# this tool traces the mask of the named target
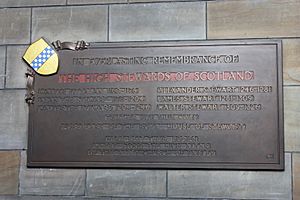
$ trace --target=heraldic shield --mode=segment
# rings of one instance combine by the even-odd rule
[[[58,70],[58,63],[59,63],[57,54],[53,47],[46,42],[43,38],[40,38],[40,39],[30,45],[26,51],[23,57],[23,58],[31,67],[34,70],[39,74],[42,75],[48,75],[55,74]]]

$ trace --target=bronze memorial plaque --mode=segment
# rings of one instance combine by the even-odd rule
[[[34,75],[34,102],[30,104],[29,125],[28,167],[94,167],[117,168],[198,168],[221,169],[259,169],[284,170],[283,132],[282,67],[281,42],[272,40],[243,40],[241,41],[205,41],[106,43],[91,44],[87,49],[78,51],[64,50],[58,51],[60,61],[58,73],[51,76]]]

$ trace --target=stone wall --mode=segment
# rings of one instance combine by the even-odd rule
[[[300,0],[223,0],[218,1],[174,0],[0,0],[0,7],[0,144],[0,199],[9,200],[28,200],[73,199],[77,200],[89,198],[94,199],[116,199],[120,200],[133,199],[187,199],[191,198],[262,199],[300,199],[300,37]],[[285,147],[285,156],[286,166],[284,172],[261,171],[178,170],[151,170],[69,169],[26,169],[27,129],[28,111],[27,106],[24,102],[26,65],[20,60],[28,44],[42,36],[50,40],[75,41],[83,39],[90,42],[117,41],[183,40],[229,39],[258,38],[270,38],[283,39],[284,87]]]

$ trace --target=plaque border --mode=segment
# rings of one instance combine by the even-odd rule
[[[135,169],[199,169],[248,170],[277,170],[281,171],[285,169],[284,140],[284,120],[283,111],[284,107],[283,100],[283,85],[282,40],[272,39],[248,39],[244,40],[192,40],[176,41],[168,40],[145,42],[138,41],[122,42],[111,42],[91,43],[90,49],[113,48],[129,48],[152,47],[175,47],[198,46],[234,46],[257,45],[276,45],[277,84],[277,93],[278,115],[278,149],[279,162],[273,163],[253,163],[231,162],[212,162],[202,163],[200,162],[196,163],[184,162],[186,163],[166,162],[141,162],[137,163],[133,162],[103,162],[99,161],[95,162],[91,161],[61,162],[53,161],[45,162],[32,160],[33,151],[32,147],[32,143],[34,136],[34,117],[33,106],[29,104],[28,135],[27,166],[30,167],[73,168],[112,168]],[[174,163],[174,166],[169,165]]]

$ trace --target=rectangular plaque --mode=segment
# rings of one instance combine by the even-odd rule
[[[28,167],[89,167],[122,168],[204,168],[227,169],[263,169],[284,170],[283,133],[282,69],[281,42],[272,40],[244,40],[242,41],[206,41],[111,43],[92,44],[88,49],[75,51],[65,50],[59,51],[60,67],[57,74],[50,76],[35,75],[34,86],[35,95],[34,103],[30,104],[29,127]]]

